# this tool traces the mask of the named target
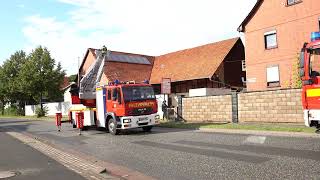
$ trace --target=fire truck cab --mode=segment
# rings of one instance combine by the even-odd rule
[[[309,127],[315,127],[319,130],[316,131],[319,132],[320,126],[320,32],[314,32],[311,36],[311,43],[305,43],[301,51],[300,60],[300,75],[302,79],[302,102],[304,110],[304,117],[305,125]]]
[[[113,84],[104,86],[100,86],[96,88],[96,111],[97,115],[96,124],[99,127],[103,127],[107,129],[111,134],[118,134],[119,130],[137,128],[141,128],[145,131],[150,131],[154,125],[159,124],[160,117],[157,113],[157,103],[156,98],[154,94],[152,86],[147,84],[119,84],[115,83]]]

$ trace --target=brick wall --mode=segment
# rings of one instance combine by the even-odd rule
[[[301,89],[292,89],[290,90],[281,90],[258,92],[254,92],[238,94],[238,108],[239,122],[280,122],[299,123],[303,123],[303,112],[301,98]]]
[[[225,121],[231,122],[232,116],[232,112],[231,95],[224,95],[222,96],[215,96],[201,97],[185,98],[184,97],[182,102],[183,106],[182,115],[185,120],[189,122],[205,122],[209,121],[222,122],[227,122]]]

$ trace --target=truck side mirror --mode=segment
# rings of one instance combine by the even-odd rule
[[[299,74],[301,78],[305,76],[305,70],[302,68],[299,69]]]
[[[300,68],[304,68],[304,53],[303,50],[300,54],[300,58],[299,65]]]

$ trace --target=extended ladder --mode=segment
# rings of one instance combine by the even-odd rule
[[[108,55],[108,51],[105,52],[101,50],[96,50],[97,59],[96,60],[89,68],[88,71],[81,80],[80,82],[79,97],[81,99],[95,99],[96,97],[96,85],[100,82],[103,72],[105,59],[106,59]]]

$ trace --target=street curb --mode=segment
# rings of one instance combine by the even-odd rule
[[[315,133],[314,134],[310,133],[294,132],[286,132],[270,131],[266,131],[248,130],[228,129],[221,129],[203,128],[199,128],[199,129],[194,131],[198,132],[215,133],[222,133],[235,134],[254,135],[268,136],[285,137],[292,137],[311,138],[320,138],[320,135]]]
[[[137,171],[132,170],[128,168],[103,161],[99,160],[95,157],[88,155],[72,149],[67,149],[58,145],[51,140],[37,136],[28,132],[18,132],[14,129],[10,128],[6,128],[0,127],[0,132],[3,128],[7,134],[12,135],[18,134],[18,137],[23,136],[28,139],[24,143],[34,148],[32,145],[37,141],[45,145],[58,150],[59,151],[67,154],[68,155],[63,157],[74,156],[77,158],[76,162],[80,161],[77,159],[81,159],[82,164],[80,168],[73,167],[70,163],[66,165],[60,161],[62,159],[57,159],[51,156],[50,157],[56,160],[68,168],[78,173],[78,172],[74,169],[84,168],[83,163],[88,165],[84,169],[85,173],[79,173],[81,175],[89,179],[110,179],[133,180],[153,180],[154,178],[145,175]],[[48,156],[48,154],[36,148],[35,149]],[[15,138],[21,141],[22,140],[16,137]],[[96,167],[93,170],[92,167]]]
[[[107,174],[103,174],[101,173],[105,168],[93,163],[86,161],[83,159],[72,154],[70,154],[58,149],[51,146],[50,145],[40,141],[35,138],[30,137],[22,133],[11,131],[7,131],[6,133],[11,136],[29,146],[47,156],[55,160],[64,166],[71,170],[88,179],[96,180],[99,179],[109,179],[111,180],[120,179],[120,177],[115,177]]]

